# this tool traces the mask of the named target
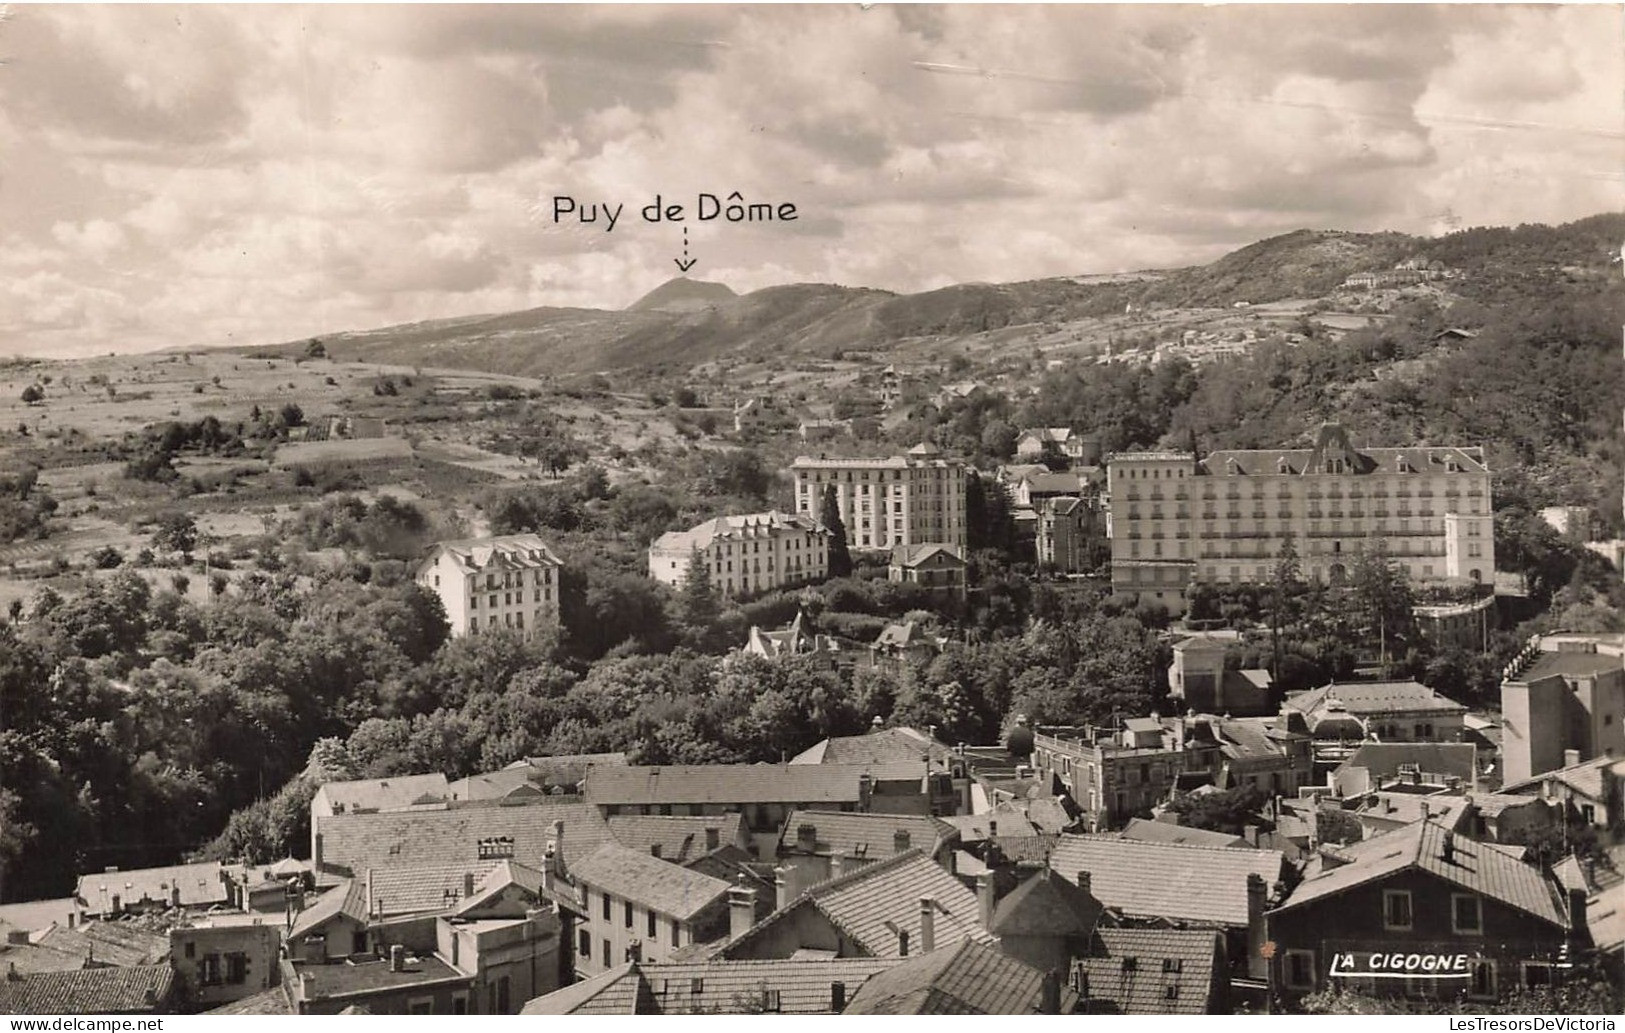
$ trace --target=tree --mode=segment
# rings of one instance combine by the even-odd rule
[[[696,548],[691,555],[679,600],[681,620],[691,634],[702,635],[711,629],[720,615],[720,607],[714,593],[709,562],[703,552]]]
[[[278,419],[279,425],[284,428],[298,427],[304,424],[305,418],[302,408],[295,403],[287,403],[279,409]]]
[[[198,535],[196,523],[191,515],[180,512],[173,512],[160,517],[152,534],[152,544],[156,548],[188,555],[196,548]]]
[[[1278,674],[1281,668],[1282,656],[1281,631],[1288,617],[1288,605],[1297,588],[1301,585],[1301,568],[1292,535],[1288,534],[1284,537],[1272,570],[1270,606],[1271,645],[1273,661],[1271,674]]]
[[[821,507],[820,521],[829,533],[828,562],[828,573],[831,578],[843,578],[851,575],[853,566],[848,544],[847,533],[841,518],[836,487],[832,484],[825,486]]]
[[[1007,557],[1013,551],[1015,535],[1014,517],[1010,499],[1005,487],[996,480],[985,479],[975,471],[970,471],[966,479],[966,546],[971,553],[990,548]]]
[[[304,351],[304,357],[307,359],[323,359],[327,357],[325,346],[321,340],[317,338],[313,338],[308,341]]]
[[[37,404],[44,399],[44,391],[38,384],[32,383],[24,388],[21,393],[21,400],[25,403],[31,405]]]
[[[1412,595],[1404,569],[1390,562],[1386,540],[1378,537],[1373,548],[1360,550],[1356,558],[1353,582],[1355,596],[1378,636],[1381,662],[1386,670],[1391,645],[1403,644],[1414,622]]]

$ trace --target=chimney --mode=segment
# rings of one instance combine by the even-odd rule
[[[1453,831],[1446,830],[1443,839],[1442,858],[1445,863],[1454,863],[1455,843],[1455,835]]]
[[[1084,893],[1092,895],[1092,880],[1091,873],[1086,870],[1081,870],[1077,873],[1076,882],[1078,886]]]
[[[905,829],[898,829],[894,831],[894,853],[904,853],[910,849],[910,833]]]
[[[1060,1009],[1060,978],[1053,970],[1043,975],[1040,991],[1040,1000],[1038,1010],[1040,1014],[1049,1015],[1058,1014]]]
[[[983,930],[991,929],[995,901],[993,876],[991,872],[985,872],[977,876],[977,889],[979,920]]]
[[[1580,753],[1579,749],[1569,748],[1564,750],[1564,761],[1563,766],[1566,768],[1578,765],[1581,761]]]
[[[921,953],[930,953],[934,948],[934,921],[935,903],[932,897],[925,896],[920,898],[919,904],[920,912],[920,939],[919,944]]]
[[[705,841],[705,848],[708,853],[719,849],[720,845],[720,829],[714,826],[709,826],[704,829]]]
[[[625,951],[625,960],[634,963],[642,961],[642,945],[640,939],[634,938],[629,943]]]
[[[567,877],[563,846],[564,824],[563,820],[555,819],[552,823],[552,829],[549,845],[552,849],[549,869],[555,878],[561,880]]]
[[[474,895],[475,883],[475,879],[473,871],[465,871],[463,879],[463,885],[462,894],[464,901],[470,898]]]
[[[909,957],[909,934],[907,929],[899,928],[897,931],[898,956],[904,958]]]
[[[6,975],[8,981],[20,981],[21,977],[17,971],[15,962],[8,961],[7,966],[7,971]],[[835,984],[838,986],[841,984]]]
[[[1249,874],[1247,881],[1247,904],[1248,924],[1247,943],[1248,959],[1247,964],[1249,978],[1263,980],[1268,978],[1268,960],[1264,955],[1263,947],[1267,938],[1265,912],[1267,888],[1263,876],[1256,872]]]
[[[404,961],[405,949],[403,945],[396,944],[389,947],[389,971],[397,973],[402,972],[404,965]]]
[[[1568,892],[1569,902],[1569,916],[1571,924],[1570,935],[1571,941],[1578,942],[1584,940],[1587,929],[1587,891],[1583,888],[1570,888]]]
[[[840,878],[844,873],[845,868],[843,855],[839,852],[835,852],[831,856],[829,864],[829,877],[831,880]]]
[[[664,845],[658,842],[650,843],[650,852],[651,856],[658,859],[662,857],[663,846]]]
[[[324,841],[322,833],[318,832],[313,835],[313,844],[312,869],[317,872],[322,871],[323,849]]]
[[[797,849],[803,853],[812,854],[816,849],[816,826],[805,823],[797,825],[796,836]]]
[[[867,773],[859,775],[858,788],[859,792],[858,811],[863,812],[869,812],[873,788],[873,778]]]
[[[1248,845],[1255,848],[1259,846],[1259,836],[1260,830],[1258,825],[1253,823],[1246,823],[1243,828],[1243,838]]]
[[[730,938],[736,938],[742,935],[755,924],[755,891],[745,886],[736,886],[729,889],[727,893],[729,906],[730,924]]]
[[[1082,962],[1078,962],[1074,970],[1074,989],[1082,1003],[1089,1000],[1089,977],[1087,969]]]
[[[842,981],[831,982],[830,995],[831,1013],[838,1014],[844,1011],[846,1003],[846,986]]]
[[[1431,817],[1429,801],[1425,800],[1420,801],[1421,817],[1424,822],[1428,821]]]
[[[782,910],[790,904],[791,894],[789,880],[790,870],[782,866],[774,867],[775,903],[775,910]]]
[[[995,818],[990,817],[988,821],[988,840],[992,840],[996,838],[998,833],[997,830],[998,826]]]

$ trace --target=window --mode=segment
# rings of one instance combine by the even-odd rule
[[[433,1014],[433,997],[417,998],[409,999],[408,1006],[408,1014]]]
[[[671,944],[674,948],[680,945],[680,928],[678,920],[674,918],[670,921],[671,937]]]
[[[634,920],[634,910],[632,902],[626,901],[624,904],[624,923],[626,928],[633,928]]]
[[[1472,962],[1468,993],[1469,997],[1493,999],[1497,996],[1497,986],[1496,967],[1494,961],[1483,959]]]
[[[1526,987],[1550,986],[1554,983],[1554,966],[1548,963],[1532,962],[1523,962],[1522,967],[1523,982]]]
[[[777,1013],[781,1011],[781,991],[776,989],[764,989],[763,994],[763,1010],[768,1013]]]
[[[452,1014],[466,1014],[468,1009],[468,999],[466,994],[458,994],[453,996],[452,1001]]]
[[[1483,930],[1480,898],[1474,894],[1459,894],[1452,894],[1452,931],[1458,934],[1481,934]]]
[[[1164,997],[1168,1000],[1176,1000],[1179,995],[1179,986],[1176,984],[1169,984],[1165,989]]]
[[[602,916],[605,921],[611,920],[612,916],[612,901],[610,896],[607,892],[602,895]]]
[[[1314,987],[1315,956],[1313,951],[1305,950],[1286,950],[1284,959],[1285,978],[1288,988],[1307,989]]]
[[[192,942],[187,942],[184,947],[184,956],[189,959],[196,957],[195,956],[195,952],[196,944]]]
[[[1413,923],[1410,892],[1399,890],[1384,890],[1383,895],[1383,920],[1385,929],[1391,931],[1407,931],[1412,929]]]
[[[647,936],[654,942],[657,938],[657,917],[655,912],[651,909],[647,915]]]
[[[1163,958],[1162,970],[1166,973],[1179,973],[1182,969],[1182,959],[1177,957]]]
[[[602,940],[602,960],[603,966],[607,969],[613,966],[611,942],[607,937]]]
[[[241,984],[246,982],[248,967],[246,954],[239,952],[234,952],[226,954],[226,972],[225,981],[229,984]]]
[[[588,931],[583,929],[578,932],[578,952],[583,958],[590,957],[591,951],[591,937]]]

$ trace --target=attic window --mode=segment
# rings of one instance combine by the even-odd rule
[[[704,987],[704,983],[703,979],[697,978],[691,979],[690,990],[691,995],[697,997],[703,994]]]
[[[1277,463],[1277,470],[1278,474],[1286,474],[1291,473],[1287,458],[1283,456],[1278,458]]]
[[[1172,958],[1163,958],[1162,971],[1166,973],[1177,973],[1181,971],[1182,965],[1182,959],[1176,957]]]
[[[1165,987],[1165,999],[1174,1000],[1179,997],[1179,986],[1176,984],[1171,984]]]
[[[1137,958],[1133,956],[1126,956],[1122,959],[1121,966],[1122,972],[1127,973],[1137,971]]]
[[[482,860],[509,858],[514,857],[514,841],[512,837],[506,836],[483,838],[477,841],[478,858]]]
[[[781,991],[776,989],[771,989],[763,988],[763,1010],[768,1013],[777,1013],[781,1011]]]

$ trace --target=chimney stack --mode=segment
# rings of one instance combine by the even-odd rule
[[[840,878],[845,872],[844,857],[840,852],[836,852],[831,855],[829,866],[829,877],[831,880]]]
[[[789,881],[790,870],[782,866],[774,867],[775,903],[775,910],[782,910],[789,905],[791,898],[791,893]]]
[[[554,878],[562,880],[566,877],[567,873],[563,846],[564,824],[563,820],[555,819],[552,823],[552,830],[549,844],[552,848],[550,869]]]
[[[730,924],[730,938],[736,938],[742,935],[755,924],[755,891],[745,886],[736,886],[729,889],[727,894],[729,906]]]
[[[815,852],[816,846],[816,826],[806,823],[798,824],[796,835],[797,848],[804,853],[811,854]]]
[[[910,849],[910,833],[905,829],[898,829],[894,831],[894,853],[904,853]]]
[[[1092,880],[1091,873],[1086,870],[1081,870],[1077,873],[1076,882],[1078,886],[1084,893],[1092,895]]]
[[[714,826],[707,826],[704,831],[705,839],[705,848],[708,853],[719,849],[720,845],[720,830]]]
[[[1074,989],[1081,1001],[1086,1002],[1089,998],[1089,977],[1087,969],[1082,962],[1078,962],[1074,970]]]
[[[846,988],[844,982],[836,981],[831,983],[830,994],[831,1011],[836,1015],[844,1011],[846,1003]]]
[[[1420,800],[1421,817],[1424,822],[1428,821],[1431,817],[1429,800]]]
[[[466,900],[474,895],[475,885],[475,877],[473,871],[465,871],[463,878],[463,887],[462,891],[463,899]]]
[[[1583,888],[1569,888],[1568,894],[1569,900],[1569,916],[1571,924],[1571,938],[1582,938],[1587,929],[1587,910],[1588,904],[1587,891]]]
[[[1060,1007],[1060,978],[1053,970],[1045,973],[1042,979],[1040,992],[1039,1013],[1046,1015],[1054,1015],[1059,1013]]]
[[[658,842],[650,843],[650,852],[651,856],[658,859],[662,857],[663,846],[664,845]]]
[[[1575,766],[1581,763],[1580,750],[1572,748],[1566,748],[1563,755],[1564,760],[1563,765],[1566,768]]]
[[[389,971],[396,973],[403,971],[404,963],[405,949],[403,945],[396,944],[389,947]]]
[[[993,876],[992,872],[985,872],[977,876],[978,915],[981,926],[984,930],[991,929],[995,901]]]
[[[1248,958],[1247,965],[1249,978],[1262,980],[1268,978],[1268,960],[1264,955],[1263,948],[1267,938],[1265,913],[1267,889],[1263,876],[1255,872],[1248,875],[1247,883],[1247,909],[1248,923],[1247,944]]]
[[[934,921],[935,903],[933,898],[926,896],[919,899],[920,916],[920,953],[930,953],[934,948]]]
[[[642,961],[642,945],[640,939],[634,938],[629,943],[625,951],[625,957],[626,961],[635,963]]]
[[[1444,835],[1443,839],[1442,858],[1446,863],[1453,863],[1455,850],[1455,835],[1453,831],[1447,830]]]
[[[900,928],[897,931],[898,953],[900,957],[907,958],[909,955],[909,934],[906,929]]]

